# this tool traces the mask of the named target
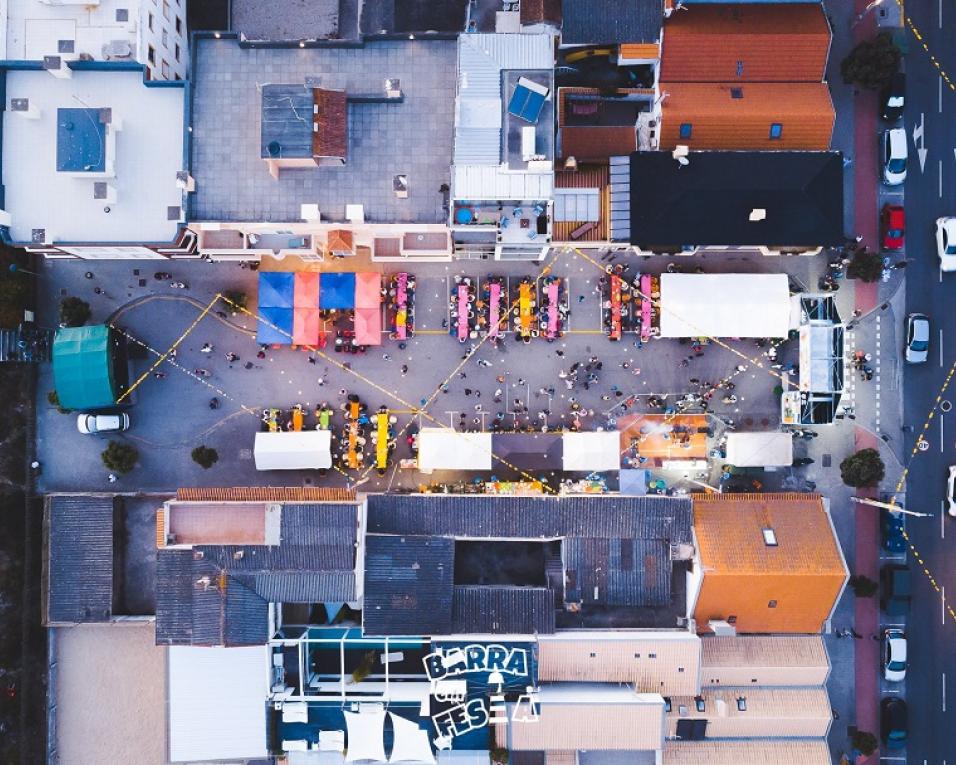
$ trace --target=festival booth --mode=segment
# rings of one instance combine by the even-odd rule
[[[428,732],[413,722],[402,717],[391,711],[387,712],[380,709],[371,708],[357,712],[343,711],[347,730],[345,763],[360,762],[385,763],[396,763],[403,762],[433,765],[436,761],[430,744]],[[391,752],[388,757],[385,750],[386,726],[386,718],[391,720],[392,734],[392,745]]]
[[[753,467],[773,468],[778,467],[790,467],[793,463],[793,436],[788,432],[731,432],[727,434],[726,453],[726,462],[738,468]]]
[[[475,309],[475,288],[471,277],[455,276],[450,296],[449,308],[450,314],[449,333],[457,338],[461,344],[470,338],[474,339],[477,335],[477,319]]]
[[[791,328],[791,307],[788,275],[784,273],[762,274],[709,274],[665,273],[660,276],[660,336],[671,338],[707,337],[728,338],[786,338]]]
[[[294,273],[293,312],[293,320],[292,343],[299,346],[318,346],[323,345],[322,321],[319,310],[319,295],[320,273],[307,271]]]
[[[259,432],[255,436],[254,455],[256,470],[325,469],[332,467],[331,452],[331,432],[326,430]]]
[[[542,298],[539,313],[539,322],[540,334],[550,341],[562,337],[564,333],[564,327],[568,312],[564,291],[564,280],[559,277],[548,276],[544,279],[542,287]]]
[[[694,462],[705,461],[708,456],[709,419],[705,414],[636,414],[618,419],[620,446],[624,466],[632,468],[651,467],[663,467],[686,461]]]
[[[492,470],[492,433],[482,433],[460,432],[445,428],[433,428],[427,427],[421,429],[418,435],[418,467],[421,472],[429,473],[435,470]]]
[[[349,272],[328,272],[322,274],[320,282],[319,304],[323,310],[351,310],[355,308],[356,274]]]
[[[508,433],[495,433],[492,437],[492,451],[501,461],[504,466],[521,470],[560,470],[562,465],[563,445],[561,433],[511,432]]]
[[[127,393],[129,382],[126,338],[116,330],[105,325],[65,327],[57,329],[53,344],[52,354],[54,381],[60,404],[64,408],[79,410],[109,409],[117,405],[117,401]],[[133,403],[127,396],[123,403]]]
[[[360,345],[380,345],[382,328],[381,315],[381,274],[374,272],[355,274],[355,317],[354,326],[356,343]]]
[[[597,431],[595,432],[568,432],[563,434],[563,458],[562,469],[567,472],[586,471],[612,471],[619,470],[621,461],[620,448],[620,434],[616,431]]]
[[[414,335],[414,308],[415,280],[413,275],[405,272],[401,272],[391,277],[389,289],[389,307],[392,318],[392,330],[394,338],[401,341],[405,340]]]
[[[294,321],[294,308],[295,274],[288,272],[260,272],[258,280],[258,301],[257,342],[262,345],[289,345],[293,343]]]
[[[487,310],[486,334],[495,342],[502,336],[507,327],[506,319],[508,312],[505,278],[498,276],[490,276],[484,281],[483,297]]]

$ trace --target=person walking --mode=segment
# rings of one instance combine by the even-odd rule
[[[214,348],[210,343],[206,342],[200,349],[200,352],[206,354],[210,354],[213,352]]]

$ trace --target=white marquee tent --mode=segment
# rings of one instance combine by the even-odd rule
[[[309,430],[303,431],[256,432],[254,452],[256,470],[323,469],[332,467],[331,452],[331,432],[327,430]]]
[[[787,467],[793,464],[793,436],[788,432],[730,432],[727,436],[726,462],[737,467]]]
[[[422,428],[418,435],[418,467],[421,472],[430,472],[436,470],[492,470],[492,434],[488,432],[473,433],[456,431],[445,428]]]
[[[620,433],[616,431],[600,432],[568,432],[563,435],[563,470],[568,471],[607,471],[620,469]]]

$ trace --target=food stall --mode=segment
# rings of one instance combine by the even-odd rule
[[[413,275],[406,272],[401,272],[391,276],[388,292],[390,314],[392,318],[392,327],[393,337],[398,340],[403,341],[414,335],[414,307],[415,279]]]
[[[254,448],[254,462],[257,470],[326,469],[332,467],[331,450],[331,432],[327,430],[292,430],[294,431],[256,432]]]
[[[418,434],[418,467],[421,472],[429,473],[435,470],[492,470],[492,434],[487,432],[474,433],[470,432],[461,432],[446,428],[423,427]]]
[[[449,333],[457,337],[460,343],[464,343],[470,338],[477,336],[475,329],[476,324],[474,307],[475,295],[474,286],[470,277],[456,276],[454,285],[451,292],[449,308],[450,312]]]
[[[541,331],[548,340],[552,341],[563,336],[565,323],[567,316],[567,309],[564,291],[564,280],[559,277],[549,276],[544,278],[543,287],[541,309],[539,316],[539,326]]]

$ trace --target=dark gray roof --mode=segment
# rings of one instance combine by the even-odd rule
[[[449,538],[418,536],[382,536],[368,535],[366,539],[365,562],[365,588],[363,612],[363,634],[368,635],[424,635],[451,634],[454,566],[454,540]]]
[[[354,568],[357,531],[357,507],[353,504],[308,503],[282,505],[279,545],[198,545],[189,550],[161,549],[157,556],[157,644],[242,645],[263,644],[267,639],[268,603],[308,603],[353,601],[356,596]]]
[[[566,573],[566,601],[616,606],[657,606],[669,603],[671,596],[671,566],[669,545],[662,540],[569,538],[564,541],[562,548]]]
[[[370,495],[368,499],[367,525],[369,533],[390,534],[454,536],[478,538],[552,538],[567,537],[659,539],[674,543],[690,543],[692,506],[689,498],[660,496],[629,497],[619,496],[513,497],[481,495]]]
[[[453,633],[510,634],[552,634],[555,629],[555,594],[553,590],[542,587],[492,586],[454,586],[453,601]]]
[[[663,18],[663,0],[563,0],[562,43],[572,45],[582,44],[635,43],[655,42],[659,39]]]
[[[114,503],[112,497],[53,495],[47,499],[48,534],[47,539],[47,595],[46,623],[108,622],[112,616],[114,543],[113,538]]]
[[[687,246],[750,246],[813,247],[839,244],[844,241],[843,214],[843,158],[839,152],[779,151],[716,151],[690,152],[687,166],[682,166],[667,152],[634,152],[630,158],[630,242],[646,249]],[[750,221],[753,210],[765,210],[763,220]]]
[[[559,433],[501,433],[492,436],[492,451],[505,465],[526,470],[561,469],[563,464],[563,436]]]

